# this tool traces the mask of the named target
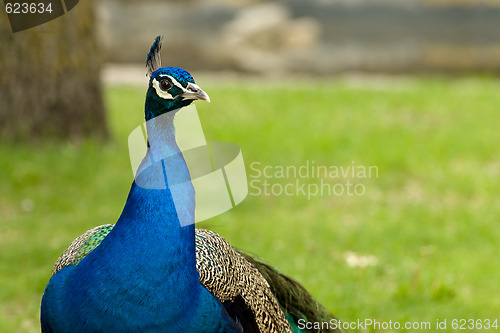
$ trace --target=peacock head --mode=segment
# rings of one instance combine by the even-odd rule
[[[192,76],[186,70],[176,67],[161,67],[160,48],[161,50],[161,37],[158,36],[152,46],[147,58],[148,73],[150,77],[148,90],[146,96],[146,121],[170,111],[177,110],[190,104],[195,100],[204,100],[210,102],[209,96],[196,84]]]

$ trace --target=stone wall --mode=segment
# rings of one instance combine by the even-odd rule
[[[233,0],[203,1],[199,0],[173,1],[145,0],[141,1],[121,0],[101,0],[98,5],[100,36],[107,60],[113,62],[144,62],[146,51],[156,35],[164,35],[164,59],[170,65],[184,66],[194,70],[233,70],[253,72],[282,72],[286,71],[325,74],[348,70],[402,72],[425,71],[500,71],[500,0],[283,0],[269,1],[249,0],[239,1]]]

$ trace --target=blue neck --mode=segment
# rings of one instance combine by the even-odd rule
[[[167,323],[183,322],[178,318],[187,317],[189,313],[198,311],[193,302],[199,299],[203,293],[196,267],[194,223],[181,227],[178,215],[184,215],[184,219],[194,219],[194,191],[190,182],[185,182],[179,187],[179,182],[189,180],[189,172],[175,140],[173,122],[152,122],[148,125],[149,150],[138,171],[122,213],[114,228],[87,260],[83,260],[76,268],[78,278],[86,279],[88,284],[95,280],[96,284],[91,290],[98,290],[104,288],[107,292],[101,295],[101,307],[94,308],[99,312],[115,303],[114,312],[123,313],[119,317],[137,320],[137,326],[160,325],[159,317]],[[113,285],[108,285],[95,277],[96,272],[87,271],[86,265],[94,266],[89,261],[96,257],[102,265],[102,270],[98,273]],[[80,303],[87,295],[73,295],[72,299]],[[164,309],[164,313],[154,313],[150,309]],[[170,188],[173,182],[177,183],[173,192]],[[142,307],[136,303],[138,299],[143,300]]]
[[[45,294],[42,307],[46,322],[51,323],[56,331],[67,332],[114,331],[183,332],[232,332],[239,329],[229,317],[222,304],[201,285],[196,267],[194,212],[194,191],[189,179],[189,172],[175,139],[172,121],[148,123],[150,148],[138,171],[122,213],[114,228],[98,247],[83,259],[78,265],[65,268],[52,277]],[[181,227],[180,220],[193,222]]]
[[[164,298],[156,301],[176,304],[183,312],[188,304],[199,291],[199,276],[196,269],[194,215],[195,204],[194,189],[191,183],[188,168],[175,139],[175,130],[173,122],[175,113],[171,112],[147,121],[147,127],[149,148],[143,162],[138,170],[123,212],[113,231],[115,236],[122,240],[136,238],[135,242],[128,242],[126,251],[128,258],[132,253],[136,256],[133,260],[145,274],[144,279],[150,280],[145,285],[155,293],[162,288],[172,287],[168,293],[161,293]],[[182,226],[180,220],[193,222]],[[118,247],[123,247],[123,241]]]
[[[182,226],[191,225],[195,223],[195,195],[189,171],[184,158],[177,144],[175,135],[174,118],[179,110],[175,110],[149,120],[146,123],[148,135],[148,151],[136,174],[136,184],[143,188],[152,189],[168,189],[174,206],[174,210],[177,214],[178,222]]]

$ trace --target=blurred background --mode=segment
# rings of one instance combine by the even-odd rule
[[[113,0],[104,0],[97,5],[99,39],[102,43],[107,60],[113,62],[143,62],[143,42],[158,31],[165,31],[168,60],[196,70],[230,70],[263,73],[281,73],[286,72],[325,75],[345,71],[411,72],[434,71],[459,72],[484,70],[498,71],[500,67],[500,5],[499,1],[455,0],[333,0],[329,1],[317,0],[307,1],[293,0],[271,1],[252,0],[238,1],[224,0],[207,2],[194,0],[184,1],[161,1],[149,0],[141,2]]]
[[[41,297],[55,261],[75,237],[96,225],[114,223],[120,214],[133,178],[127,147],[128,134],[142,122],[147,79],[144,59],[156,35],[163,35],[163,64],[188,69],[213,102],[196,104],[208,141],[231,141],[241,146],[249,178],[281,185],[297,181],[291,177],[259,178],[249,165],[297,167],[313,162],[317,165],[343,167],[354,165],[378,167],[378,177],[359,178],[348,175],[326,182],[362,184],[367,191],[362,195],[251,195],[233,210],[198,225],[220,233],[237,247],[256,254],[302,283],[317,299],[343,321],[369,320],[429,323],[447,319],[450,332],[452,319],[488,319],[493,323],[500,311],[500,271],[496,258],[499,232],[500,202],[499,114],[500,96],[500,2],[493,0],[387,0],[175,1],[85,0],[61,17],[40,26],[13,34],[5,11],[0,14],[0,332],[40,332],[38,318]],[[299,179],[306,184],[320,184],[320,177]],[[362,332],[391,331],[368,328]]]

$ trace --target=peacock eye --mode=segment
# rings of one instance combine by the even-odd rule
[[[171,81],[167,79],[162,79],[159,83],[160,88],[162,91],[166,91],[170,89],[173,85]]]

